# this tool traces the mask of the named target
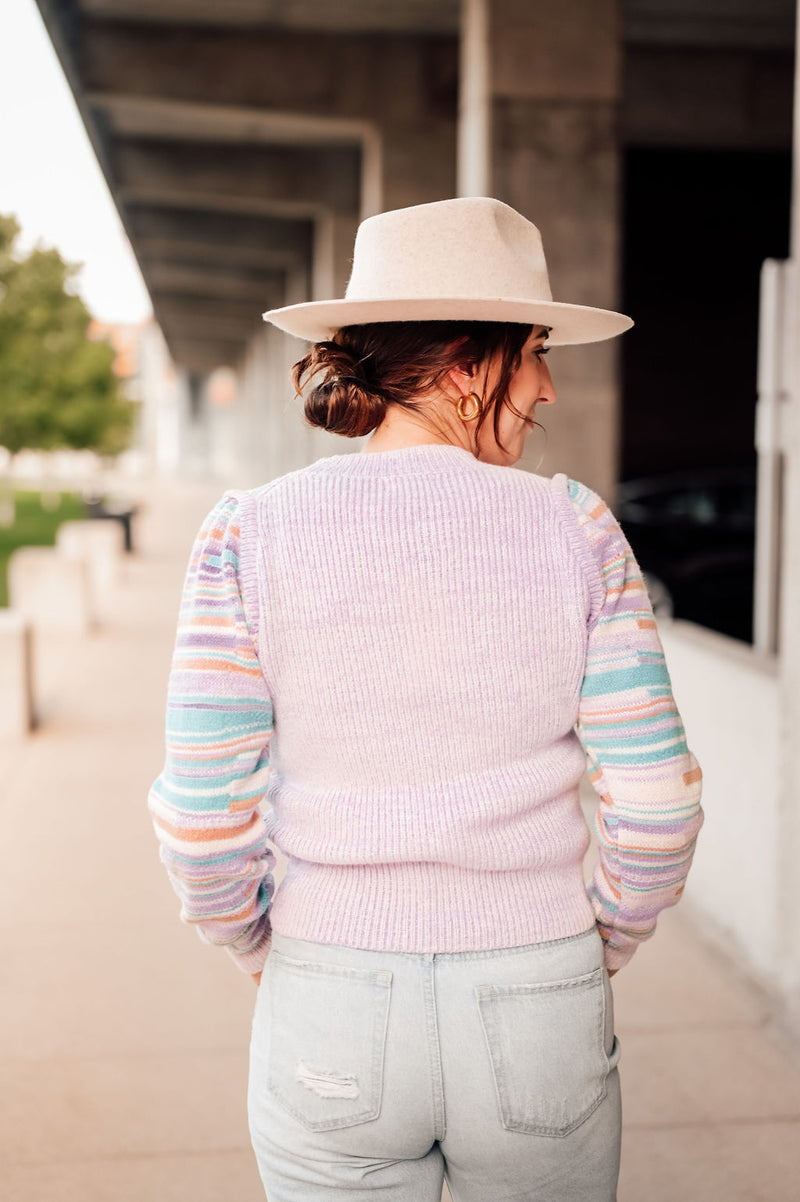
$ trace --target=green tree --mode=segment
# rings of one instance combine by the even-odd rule
[[[91,316],[82,299],[68,290],[81,265],[67,264],[56,249],[35,249],[25,257],[15,256],[15,243],[21,228],[13,216],[0,214],[0,443],[13,454],[22,449],[89,448],[112,456],[128,446],[133,426],[135,405],[121,396],[119,382],[112,369],[115,352],[106,341],[91,341],[86,335]]]

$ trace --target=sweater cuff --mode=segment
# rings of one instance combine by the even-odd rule
[[[608,971],[617,970],[626,966],[633,956],[636,950],[636,944],[628,949],[621,949],[613,946],[604,940],[604,966]]]
[[[262,972],[271,947],[272,935],[272,928],[268,926],[266,931],[255,946],[246,952],[239,952],[231,946],[226,946],[226,950],[241,971],[251,975]]]

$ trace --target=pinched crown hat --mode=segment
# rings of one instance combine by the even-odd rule
[[[370,216],[360,224],[356,236],[352,271],[344,298],[296,304],[264,312],[263,318],[289,333],[311,341],[324,341],[342,326],[378,322],[445,320],[497,321],[550,326],[549,345],[590,343],[616,336],[634,325],[630,318],[612,310],[553,301],[539,229],[510,206],[490,197],[464,197],[419,205]]]

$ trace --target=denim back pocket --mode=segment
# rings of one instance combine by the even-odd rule
[[[332,963],[295,960],[272,948],[268,959],[270,1036],[267,1063],[267,1087],[285,1109],[309,1130],[320,1131],[350,1127],[376,1118],[381,1110],[385,1045],[393,974],[388,970],[369,971]]]
[[[584,1122],[606,1096],[609,1061],[604,1048],[605,1010],[604,968],[574,978],[543,983],[475,986],[475,993],[496,1091],[502,1125],[507,1130],[549,1136],[565,1136]]]

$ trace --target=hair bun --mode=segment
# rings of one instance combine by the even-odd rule
[[[366,379],[362,376],[348,375],[335,375],[324,381],[322,386],[328,387],[336,385],[351,386],[358,388],[371,390]]]
[[[323,378],[314,385],[305,400],[304,411],[306,419],[310,424],[347,437],[358,437],[368,434],[380,424],[386,412],[387,401],[380,391],[362,375],[354,371],[359,365],[348,349],[333,343],[318,344],[302,363],[307,365],[299,372],[300,363],[294,371],[295,387],[299,389],[300,377],[307,372],[312,375],[324,373]]]

